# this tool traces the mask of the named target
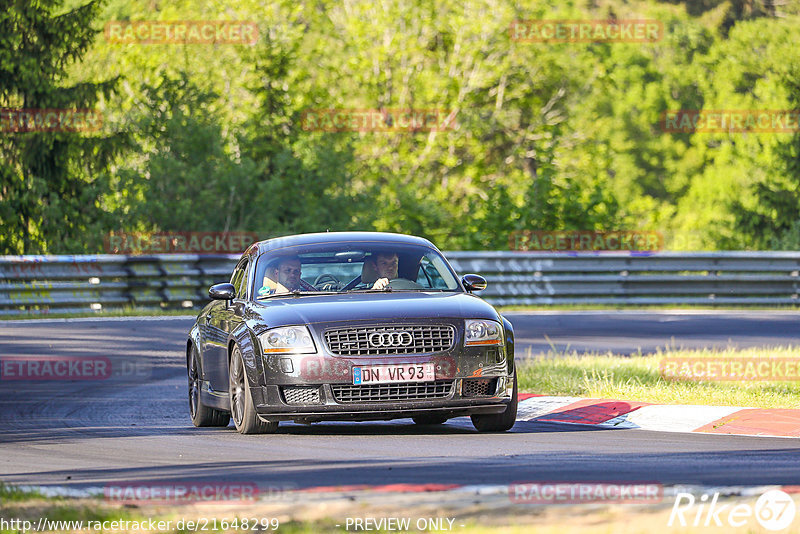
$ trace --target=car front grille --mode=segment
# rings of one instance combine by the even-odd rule
[[[340,403],[354,403],[442,399],[450,397],[453,387],[454,380],[438,380],[433,382],[419,383],[405,383],[362,385],[331,385],[335,400]]]
[[[462,384],[462,397],[474,397],[493,396],[495,392],[497,380],[496,378],[491,379],[485,378],[487,379],[463,379]]]
[[[345,356],[370,355],[427,354],[445,351],[453,346],[455,334],[454,326],[447,325],[415,325],[409,326],[388,325],[380,326],[328,330],[324,334],[325,341],[330,352],[336,355]]]
[[[292,405],[300,405],[321,404],[319,387],[299,387],[287,386],[282,388],[282,390],[286,403]]]

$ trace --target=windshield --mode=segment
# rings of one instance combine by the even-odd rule
[[[422,246],[380,242],[370,243],[354,243],[319,244],[279,249],[262,254],[257,260],[253,293],[256,299],[276,296],[313,294],[323,292],[426,291],[461,291],[458,281],[444,258],[436,250]]]

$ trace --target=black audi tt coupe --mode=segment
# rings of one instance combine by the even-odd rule
[[[472,273],[460,278],[435,246],[426,239],[398,234],[363,232],[330,232],[277,238],[255,243],[241,256],[228,283],[215,284],[208,292],[212,300],[200,313],[190,331],[186,348],[190,413],[194,426],[228,426],[232,415],[236,430],[243,434],[275,432],[281,420],[308,423],[331,420],[385,420],[410,417],[419,425],[436,425],[458,416],[470,416],[477,431],[496,432],[509,430],[515,423],[517,408],[517,385],[512,324],[473,292],[486,288],[486,280]]]

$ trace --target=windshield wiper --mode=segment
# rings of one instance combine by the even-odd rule
[[[392,292],[452,292],[459,291],[456,289],[424,288],[394,288],[388,287],[384,289],[361,288],[363,289],[357,288],[345,291],[341,291],[338,293],[347,293],[351,292],[368,293],[373,292],[377,293]]]
[[[292,297],[296,298],[301,296],[310,295],[326,295],[337,294],[340,292],[332,291],[318,291],[296,290],[287,292],[275,293],[268,295],[262,295],[257,297],[256,300],[268,299],[275,297]]]
[[[402,288],[400,289],[393,289],[394,292],[452,292],[457,290],[443,289],[421,288]]]
[[[397,291],[388,286],[384,289],[362,288],[356,288],[345,291],[340,291],[340,293],[358,292],[363,293],[371,293],[373,292],[377,293],[381,293]]]
[[[425,288],[421,289],[409,289],[409,291],[414,291],[433,292],[455,292],[459,290],[455,289],[451,289],[431,288]]]

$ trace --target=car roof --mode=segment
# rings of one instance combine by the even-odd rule
[[[248,248],[248,253],[262,253],[287,247],[342,242],[372,242],[422,245],[438,250],[429,240],[415,236],[384,232],[321,232],[286,236],[266,240],[255,243]]]

